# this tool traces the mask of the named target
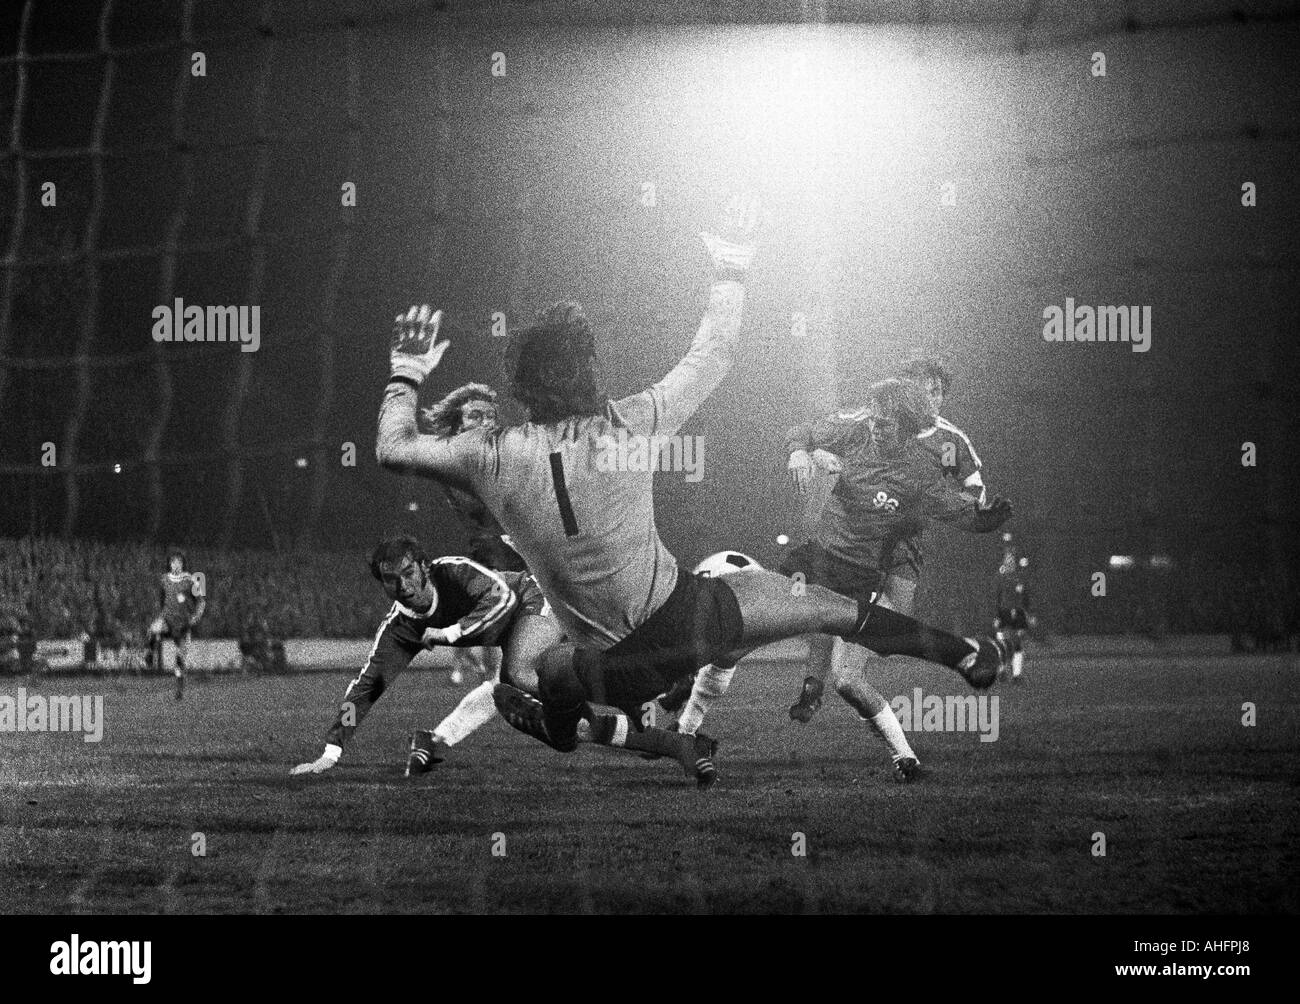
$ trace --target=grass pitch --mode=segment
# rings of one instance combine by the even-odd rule
[[[440,672],[407,673],[386,694],[337,768],[322,777],[289,778],[291,765],[314,757],[348,674],[195,680],[178,704],[166,679],[5,679],[0,693],[104,694],[106,727],[98,745],[69,734],[0,733],[0,909],[7,913],[512,912],[1295,913],[1300,905],[1300,672],[1293,658],[1043,659],[1030,662],[1026,687],[998,686],[998,741],[980,742],[977,732],[911,734],[929,776],[915,785],[894,784],[882,745],[834,694],[808,727],[786,718],[803,669],[792,664],[746,664],[705,728],[722,739],[719,785],[699,792],[674,763],[586,747],[571,756],[555,754],[493,719],[424,779],[402,778],[406,732],[431,726],[464,694]],[[969,693],[954,674],[895,659],[877,681],[885,696]],[[1256,725],[1242,725],[1245,702],[1255,705]]]

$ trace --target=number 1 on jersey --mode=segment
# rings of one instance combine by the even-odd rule
[[[567,488],[560,452],[556,451],[549,454],[550,465],[555,489],[556,498],[566,535],[572,537],[579,535],[579,530]]]

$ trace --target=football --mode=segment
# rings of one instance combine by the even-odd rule
[[[711,554],[694,567],[694,573],[712,577],[728,574],[744,569],[761,569],[762,567],[756,560],[742,553],[735,551],[724,551]]]

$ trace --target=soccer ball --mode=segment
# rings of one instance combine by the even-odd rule
[[[744,569],[762,569],[761,565],[754,559],[742,553],[735,551],[722,551],[711,555],[702,560],[694,569],[695,574],[713,577],[729,574]]]

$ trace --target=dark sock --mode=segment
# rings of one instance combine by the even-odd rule
[[[565,646],[559,646],[545,653],[538,668],[539,695],[543,705],[544,722],[554,747],[563,752],[573,751],[577,743],[577,727],[586,709],[586,694],[574,666],[574,652]]]
[[[655,727],[648,727],[639,732],[629,730],[625,745],[626,749],[642,752],[647,752],[674,757],[678,757],[687,738],[679,733],[671,733]]]
[[[856,643],[882,655],[908,655],[939,663],[954,669],[973,652],[970,644],[961,637],[930,627],[912,618],[861,599],[858,602],[858,624],[853,632],[843,635],[844,640]]]
[[[591,740],[594,744],[605,745],[610,745],[615,734],[617,723],[617,716],[607,715],[598,715],[590,718]]]

